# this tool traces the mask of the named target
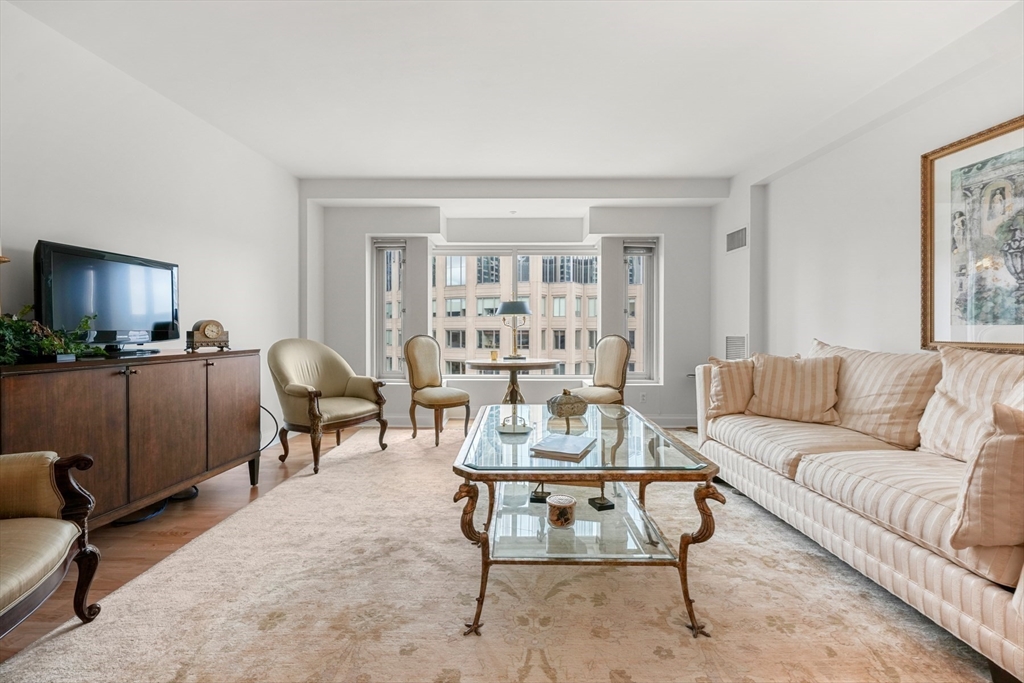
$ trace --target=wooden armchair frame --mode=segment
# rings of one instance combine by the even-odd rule
[[[93,459],[90,455],[78,454],[57,459],[53,464],[55,484],[64,501],[61,518],[75,523],[81,528],[81,532],[62,562],[58,571],[52,573],[14,606],[0,617],[0,638],[4,637],[43,604],[63,581],[74,561],[78,566],[78,577],[74,599],[74,612],[84,624],[96,619],[101,609],[98,604],[88,604],[88,592],[95,575],[101,556],[97,548],[88,543],[88,517],[95,505],[94,497],[77,483],[71,473],[72,468],[83,471],[92,467]]]
[[[335,432],[336,445],[340,445],[340,434],[342,429],[376,419],[380,423],[379,444],[382,451],[387,448],[384,438],[389,423],[384,417],[384,407],[386,400],[380,390],[386,383],[382,381],[374,381],[375,401],[378,407],[378,414],[324,423],[318,400],[323,395],[320,390],[308,389],[308,413],[310,421],[310,426],[285,422],[279,433],[279,438],[284,452],[278,458],[283,463],[290,454],[287,433],[290,431],[310,434],[314,465],[314,474],[318,473],[319,469],[321,440],[324,432]]]

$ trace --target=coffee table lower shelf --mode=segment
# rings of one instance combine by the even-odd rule
[[[713,485],[697,486],[694,495],[701,513],[701,528],[696,532],[681,535],[678,553],[673,550],[656,524],[628,486],[620,481],[611,484],[611,498],[615,505],[614,509],[599,512],[585,503],[576,505],[574,525],[569,528],[556,528],[548,525],[546,504],[528,502],[532,484],[525,482],[494,482],[493,517],[480,533],[471,528],[472,511],[475,507],[475,495],[463,515],[463,532],[480,547],[482,566],[480,590],[473,622],[466,624],[464,635],[480,635],[481,619],[490,566],[495,565],[593,565],[616,566],[669,566],[677,569],[690,622],[688,626],[695,637],[702,635],[709,636],[704,625],[696,621],[688,589],[686,567],[688,545],[705,541],[713,535],[714,523],[706,502],[707,497],[724,501]],[[582,501],[579,486],[547,486],[550,491],[569,494]],[[468,529],[466,513],[470,516]]]

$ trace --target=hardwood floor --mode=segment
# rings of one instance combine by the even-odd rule
[[[188,501],[169,503],[163,514],[149,521],[123,527],[105,526],[90,532],[90,542],[100,550],[102,558],[89,595],[90,602],[96,602],[142,573],[194,538],[286,480],[312,462],[312,454],[308,435],[298,434],[289,440],[290,453],[286,463],[281,463],[278,458],[282,451],[278,444],[268,448],[261,456],[260,485],[250,488],[247,465],[241,465],[199,484],[199,497]],[[32,615],[0,641],[0,662],[11,657],[74,616],[73,599],[78,569],[73,566],[57,591]],[[333,446],[333,436],[324,434],[324,452]],[[342,441],[356,433],[356,428],[342,431]],[[127,516],[136,518],[151,508]],[[104,619],[102,611],[97,619]]]

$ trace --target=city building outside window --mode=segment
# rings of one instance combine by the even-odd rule
[[[553,297],[552,314],[553,317],[565,317],[566,313],[566,297],[562,296]]]
[[[530,338],[530,330],[516,330],[516,343],[520,351],[525,350],[529,350]]]
[[[446,374],[452,375],[459,374],[465,374],[465,363],[460,361],[446,361]]]
[[[588,330],[588,349],[595,349],[598,341],[597,332],[596,330]]]
[[[657,358],[656,343],[658,322],[655,313],[657,309],[656,272],[658,243],[653,240],[648,241],[628,242],[623,244],[626,286],[623,298],[625,305],[624,327],[632,349],[629,372],[633,377],[652,379],[656,371],[653,360]]]
[[[554,375],[565,375],[565,363],[558,363],[554,370]]]
[[[551,347],[555,350],[563,350],[566,348],[565,339],[565,330],[553,330],[552,335],[553,342]]]
[[[575,317],[582,317],[582,296],[575,296]]]
[[[466,258],[463,256],[450,256],[446,258],[446,278],[445,282],[446,286],[461,286],[466,284]]]
[[[385,301],[385,313],[384,315],[385,319],[390,319],[394,316],[392,315],[393,311],[393,302],[389,301]]]
[[[500,257],[496,256],[482,256],[477,258],[477,284],[500,283]]]
[[[629,317],[636,317],[636,298],[631,296],[628,300],[627,309],[627,313]]]
[[[374,352],[371,359],[375,375],[382,378],[393,377],[397,378],[403,375],[401,340],[404,320],[402,305],[403,270],[405,262],[405,250],[403,241],[377,241],[374,246],[374,276],[373,303],[375,313],[372,326]]]
[[[385,329],[385,346],[392,346],[392,329]]]
[[[577,362],[574,367],[574,374],[579,375],[581,374],[581,363]]]
[[[628,338],[631,349],[635,349],[635,337],[636,333],[635,330],[628,330]]]
[[[597,317],[597,297],[588,297],[588,317]]]
[[[465,330],[446,330],[446,348],[465,348]]]
[[[499,297],[477,297],[477,316],[492,316],[496,314],[501,301]]]
[[[436,299],[432,299],[432,317],[436,318],[437,314],[437,301]]]
[[[581,343],[582,335],[582,330],[576,329],[574,335],[574,343],[575,341],[574,348],[577,350],[581,350],[582,347]]]
[[[446,304],[446,317],[462,317],[466,315],[466,298],[448,298],[445,300]]]
[[[530,256],[525,256],[521,255],[517,257],[517,278],[518,282],[529,282],[530,278]]]
[[[496,349],[500,348],[500,330],[477,330],[477,348],[482,349]]]
[[[541,333],[541,351],[546,350],[547,342],[547,330],[542,328]]]

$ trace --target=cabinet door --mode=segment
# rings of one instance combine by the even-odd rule
[[[73,476],[96,500],[93,517],[128,504],[128,473],[126,407],[126,383],[122,367],[108,367],[2,377],[2,401],[0,405],[0,447],[4,453],[50,450],[63,457],[83,452],[94,457],[94,465],[90,470],[73,472]]]
[[[203,473],[206,468],[206,369],[201,359],[180,362],[145,364],[130,367],[128,384],[129,426],[130,500],[135,501]]]
[[[260,359],[258,355],[229,357],[211,357],[207,364],[208,392],[208,470],[246,456],[257,456],[260,444]]]

